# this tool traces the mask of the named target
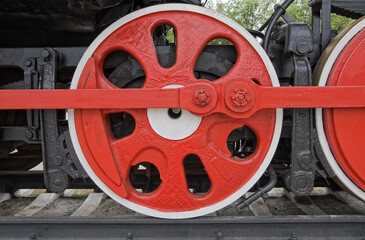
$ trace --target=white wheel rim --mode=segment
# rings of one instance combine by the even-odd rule
[[[142,206],[121,197],[112,191],[109,187],[104,184],[91,168],[84,155],[81,149],[76,130],[74,114],[74,110],[69,108],[69,128],[71,139],[77,155],[83,167],[95,184],[109,196],[116,201],[124,206],[142,214],[161,218],[174,219],[180,219],[196,217],[208,214],[216,211],[228,205],[236,200],[248,191],[260,178],[266,170],[276,150],[280,137],[282,125],[283,113],[283,109],[276,109],[276,117],[275,128],[270,147],[261,166],[247,183],[241,188],[229,197],[215,204],[195,210],[179,212],[164,212]],[[85,65],[88,60],[99,45],[104,39],[121,26],[135,19],[151,13],[169,11],[176,11],[191,12],[209,16],[226,24],[239,33],[250,42],[251,46],[258,52],[270,76],[273,87],[279,87],[280,85],[274,68],[266,53],[261,46],[250,33],[234,21],[212,10],[197,6],[186,4],[164,4],[150,7],[139,10],[128,15],[115,22],[102,32],[93,42],[86,51],[80,61],[75,71],[71,85],[71,89],[76,89],[82,72]]]
[[[347,189],[358,197],[365,201],[365,192],[353,183],[343,171],[337,162],[328,144],[326,135],[324,129],[323,116],[323,112],[322,108],[317,108],[315,113],[316,119],[316,127],[320,144],[328,162],[332,170],[336,175],[336,176],[344,185]],[[351,41],[353,37],[365,27],[365,19],[364,19],[351,28],[341,39],[331,53],[328,58],[323,68],[320,78],[318,86],[326,86],[327,81],[332,68],[335,62],[345,46]]]

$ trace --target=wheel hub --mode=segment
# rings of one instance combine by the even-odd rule
[[[188,111],[181,109],[154,108],[149,108],[151,109],[147,109],[147,115],[149,123],[154,131],[160,136],[166,139],[173,140],[180,140],[190,136],[197,130],[201,122],[202,118],[194,115]],[[181,85],[171,85],[163,88],[177,88],[182,87]]]

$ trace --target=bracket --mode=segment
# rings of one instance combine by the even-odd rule
[[[292,129],[291,156],[291,165],[290,172],[287,178],[287,186],[291,191],[297,195],[309,195],[312,191],[314,186],[315,170],[315,162],[316,160],[312,152],[312,145],[311,134],[313,127],[312,118],[313,120],[313,110],[307,108],[293,109],[292,122],[293,122]],[[313,51],[313,42],[310,28],[306,24],[298,23],[287,24],[286,33],[285,51],[293,55],[294,73],[294,86],[312,86],[312,73],[310,64],[308,58],[308,54]]]

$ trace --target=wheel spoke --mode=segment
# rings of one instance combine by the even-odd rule
[[[102,43],[95,52],[94,55],[101,59],[109,53],[113,51],[122,50],[127,52],[137,59],[141,64],[148,78],[158,78],[160,74],[161,68],[159,64],[152,37],[152,31],[158,20],[155,16],[148,16],[147,19],[138,19],[133,21],[126,26],[119,28]]]
[[[143,149],[148,148],[144,143],[144,139],[142,135],[139,133],[135,133],[130,136],[121,139],[115,140],[111,143],[111,146],[113,153],[116,157],[121,166],[120,165],[120,170],[124,179],[125,178],[129,175],[128,174],[127,170],[128,170],[130,166],[132,166],[136,157]]]
[[[117,87],[111,83],[108,79],[105,78],[105,76],[99,73],[97,79],[97,88],[100,89],[118,89],[118,87]]]
[[[92,58],[89,58],[86,64],[83,72],[80,78],[78,88],[85,89],[116,89],[117,87],[115,86],[107,80],[101,71],[97,71],[97,67],[100,63],[99,59],[94,57],[90,57]]]
[[[128,199],[135,202],[143,204],[147,200],[150,206],[161,209],[169,209],[173,208],[178,209],[184,209],[191,208],[192,203],[190,199],[189,191],[187,185],[181,158],[179,159],[180,155],[176,153],[176,148],[165,149],[162,153],[158,148],[162,144],[166,144],[166,140],[156,138],[152,136],[148,136],[148,133],[137,130],[129,137],[117,140],[112,143],[113,153],[118,156],[120,162],[120,166],[123,176],[124,181],[128,181],[128,175],[130,167],[142,162],[148,162],[154,164],[160,172],[161,185],[158,189],[150,193],[145,194],[133,191],[128,195]]]
[[[271,79],[267,71],[263,71],[265,68],[261,59],[257,56],[250,56],[250,54],[241,52],[238,55],[237,61],[234,66],[222,79],[249,79],[254,81],[262,86],[272,86]],[[258,53],[252,53],[253,55]]]
[[[211,38],[214,38],[215,29],[211,29],[210,25],[204,25],[200,23],[199,18],[195,19],[191,19],[177,15],[175,15],[171,20],[173,21],[176,28],[177,47],[176,59],[176,63],[173,68],[175,73],[175,79],[180,76],[188,79],[190,78],[194,79],[194,70],[195,64],[201,52],[204,48]]]
[[[232,191],[232,187],[237,186],[241,186],[243,179],[247,178],[248,180],[251,175],[250,170],[252,170],[252,161],[247,162],[235,160],[228,155],[217,152],[216,148],[211,147],[199,152],[198,154],[205,168],[212,183],[212,194],[219,195],[219,190],[226,189],[223,191]]]
[[[256,149],[259,149],[259,151],[255,151],[250,157],[259,158],[264,158],[263,153],[266,153],[268,151],[273,135],[273,127],[276,123],[276,119],[275,117],[277,113],[275,109],[264,109],[259,111],[249,118],[245,120],[246,126],[250,128],[254,133],[256,135],[257,143]]]
[[[78,135],[88,140],[88,148],[93,149],[92,156],[94,157],[89,156],[89,160],[92,165],[97,169],[98,169],[97,174],[106,176],[105,177],[115,185],[118,186],[118,191],[122,196],[126,196],[126,191],[123,183],[121,180],[115,164],[114,157],[111,151],[109,143],[110,143],[110,135],[109,137],[105,128],[105,121],[100,110],[80,110],[75,113],[77,115],[81,115],[83,122],[78,124],[82,124],[83,135],[80,134]]]
[[[213,124],[211,126],[208,132],[207,131],[209,144],[214,144],[214,147],[218,149],[222,152],[227,155],[231,155],[231,154],[228,149],[227,144],[227,140],[229,135],[234,129],[243,127],[244,125],[244,121],[234,120],[231,118],[223,116],[225,117],[221,118]]]
[[[167,164],[166,171],[163,177],[161,177],[162,182],[158,190],[157,190],[148,196],[143,196],[143,198],[147,198],[148,201],[151,206],[155,206],[161,209],[177,209],[183,210],[192,209],[196,207],[195,203],[192,200],[188,188],[183,167],[182,160],[179,156],[174,155],[172,156],[167,153]]]

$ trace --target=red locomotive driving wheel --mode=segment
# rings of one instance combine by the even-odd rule
[[[365,200],[365,152],[363,147],[365,132],[365,112],[363,108],[339,109],[324,109],[326,110],[317,109],[316,115],[317,127],[318,133],[323,150],[332,169],[336,175],[336,179],[347,189],[361,199]],[[362,18],[350,26],[333,41],[321,61],[326,63],[318,65],[321,66],[317,69],[319,82],[319,86],[361,86],[365,85],[364,79],[365,71],[365,62],[362,60],[365,53],[365,18]],[[341,96],[337,97],[341,102]]]
[[[236,200],[251,188],[266,170],[277,146],[281,130],[282,109],[264,109],[245,119],[233,118],[218,112],[201,118],[183,109],[162,109],[70,110],[69,112],[69,123],[72,140],[79,158],[88,174],[101,189],[118,202],[136,211],[153,216],[167,218],[183,218],[199,216],[218,210]],[[278,86],[278,80],[270,61],[257,41],[243,28],[231,20],[210,10],[195,6],[176,4],[169,4],[148,8],[135,12],[119,20],[104,31],[92,44],[84,55],[75,73],[72,83],[72,89],[114,89],[120,87],[108,80],[103,69],[103,63],[107,56],[116,51],[125,51],[139,62],[145,73],[145,78],[141,88],[175,88],[199,81],[194,74],[194,67],[200,54],[206,45],[213,39],[224,38],[232,42],[237,52],[237,59],[232,69],[226,75],[214,81],[227,81],[238,78],[253,81],[263,86]],[[159,62],[152,37],[154,30],[163,23],[173,27],[176,37],[176,61],[171,67],[162,67]],[[200,164],[199,172],[206,172],[210,187],[201,192],[194,191],[190,182],[190,171],[194,164]],[[236,156],[229,149],[238,147],[227,144],[227,139],[240,134],[248,137],[243,140],[251,141],[249,153]],[[138,172],[144,172],[144,179],[155,179],[154,185],[144,189],[138,186]],[[121,116],[120,128],[126,134],[116,135],[113,131],[113,121],[111,116]],[[202,91],[195,94],[195,104],[205,105],[209,100],[209,95]],[[242,99],[241,89],[237,89],[235,96],[231,96],[233,104],[239,104]],[[247,144],[243,143],[238,146],[244,148]]]

